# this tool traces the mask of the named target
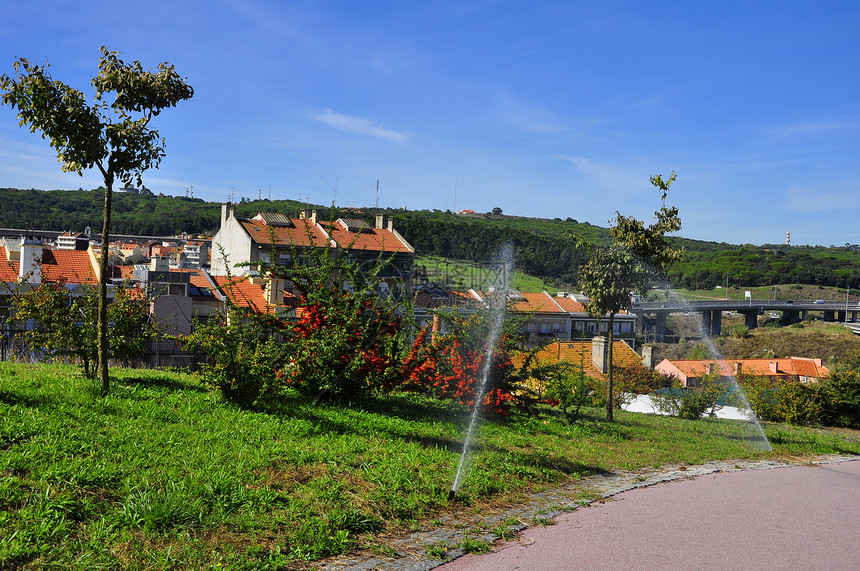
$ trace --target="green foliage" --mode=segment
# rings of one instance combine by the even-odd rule
[[[295,391],[307,398],[332,402],[360,402],[375,390],[382,390],[399,382],[403,360],[409,349],[402,323],[411,322],[411,308],[402,291],[402,285],[395,285],[386,296],[380,293],[381,273],[392,260],[382,256],[368,263],[352,259],[345,253],[334,254],[327,248],[314,248],[300,253],[307,264],[287,266],[262,262],[252,269],[270,280],[286,280],[297,294],[296,319],[273,315],[264,308],[239,308],[228,298],[226,315],[196,324],[194,333],[182,339],[188,349],[204,352],[208,356],[203,372],[208,383],[220,389],[228,399],[246,406],[256,406],[276,400],[288,391]],[[292,260],[299,260],[299,252],[293,251]]]
[[[42,351],[49,357],[73,357],[79,361],[87,377],[94,377],[97,371],[98,342],[97,337],[97,320],[98,292],[94,286],[67,283],[64,279],[56,282],[45,282],[31,289],[25,282],[19,283],[14,298],[15,321],[22,328],[32,319],[33,328],[20,333],[33,351]],[[149,317],[149,302],[140,291],[127,285],[119,285],[114,288],[114,300],[108,307],[108,320],[111,326],[107,332],[111,358],[126,361],[142,354],[154,333],[154,326]]]
[[[579,417],[583,406],[594,405],[593,399],[595,391],[594,382],[582,372],[582,368],[564,361],[559,363],[532,370],[530,374],[541,379],[545,389],[545,396],[553,401],[557,402],[557,407],[563,414],[567,423],[575,423]]]
[[[8,568],[120,569],[134,566],[156,569],[245,569],[309,567],[300,561],[346,552],[387,536],[402,536],[414,530],[414,522],[456,518],[464,504],[444,500],[458,463],[464,426],[469,418],[461,408],[417,394],[371,398],[360,406],[335,406],[287,398],[267,412],[252,411],[223,402],[191,376],[172,372],[113,368],[114,388],[107,396],[82,390],[89,383],[68,366],[0,363],[0,566]],[[689,423],[666,417],[619,412],[615,424],[600,422],[594,409],[586,408],[575,426],[548,416],[511,415],[503,420],[483,422],[470,474],[459,491],[476,505],[506,505],[528,493],[601,472],[713,460],[763,457],[731,436],[735,423],[718,420]],[[858,454],[860,449],[856,434],[782,425],[766,427],[777,454]],[[445,547],[433,552],[444,558]]]
[[[244,406],[256,406],[263,401],[279,397],[283,388],[282,376],[279,372],[286,364],[288,357],[280,340],[278,322],[268,315],[255,313],[228,303],[225,313],[213,316],[205,320],[195,319],[193,333],[180,339],[186,350],[204,353],[208,359],[200,366],[199,375],[210,387],[220,390],[226,399]]]
[[[690,349],[686,359],[709,359],[711,356],[710,352],[704,343],[695,343]]]
[[[797,425],[817,424],[821,418],[821,410],[822,400],[819,391],[820,387],[817,383],[811,384],[796,382],[786,382],[780,388],[774,410],[774,415],[779,421]]]
[[[739,380],[755,413],[764,420],[802,425],[820,425],[850,428],[860,428],[860,373],[853,370],[836,368],[828,378],[814,382],[804,383],[797,381],[786,381],[744,376]]]
[[[681,221],[676,207],[666,207],[665,202],[670,187],[676,176],[674,171],[668,180],[663,181],[661,175],[651,176],[651,182],[662,194],[662,207],[655,212],[655,222],[646,227],[642,221],[616,213],[616,221],[610,230],[613,242],[610,247],[592,248],[588,261],[580,268],[579,283],[582,292],[591,299],[585,308],[589,314],[599,319],[608,313],[608,361],[612,364],[614,318],[616,314],[632,306],[632,293],[645,291],[649,275],[655,272],[662,272],[669,263],[680,258],[681,251],[668,242],[666,234],[681,229]],[[606,405],[607,419],[611,421],[613,417],[614,389],[613,367],[609,368]]]
[[[735,324],[725,329],[722,333],[726,336],[731,337],[738,339],[745,339],[749,337],[749,328],[744,324]]]
[[[780,379],[773,379],[766,377],[758,377],[747,375],[740,375],[737,380],[748,400],[753,411],[760,419],[767,421],[776,421],[780,418],[777,412],[777,406],[779,402],[780,389],[785,382]]]
[[[820,393],[822,397],[822,402],[820,412],[822,422],[829,426],[852,428],[860,428],[860,371],[852,370],[842,370],[834,372],[826,379],[820,382]]]
[[[106,287],[111,216],[112,188],[116,180],[128,183],[135,179],[142,186],[142,171],[158,166],[164,155],[164,140],[148,123],[165,109],[193,96],[193,89],[166,63],[159,64],[157,73],[145,69],[136,61],[128,65],[118,58],[118,52],[111,52],[103,46],[100,50],[99,72],[91,82],[95,90],[94,104],[88,105],[82,92],[50,77],[47,63],[43,66],[32,65],[27,59],[19,58],[12,64],[17,77],[0,76],[1,102],[18,110],[19,126],[27,125],[31,132],[40,132],[56,151],[63,170],[82,175],[84,170],[97,168],[105,183],[102,238],[103,245],[99,259],[99,274],[97,336],[99,370],[102,392],[109,389],[108,362],[108,325]]]
[[[683,388],[676,382],[670,387],[655,391],[651,396],[656,409],[662,413],[688,420],[699,420],[706,412],[710,416],[714,416],[716,411],[732,401],[731,387],[717,374],[712,375],[705,375],[698,386]]]

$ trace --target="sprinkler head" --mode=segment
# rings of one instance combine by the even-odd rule
[[[451,501],[454,499],[456,492],[454,489],[451,489],[448,493],[447,499],[449,500],[447,501]]]

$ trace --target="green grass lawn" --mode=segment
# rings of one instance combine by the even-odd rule
[[[429,280],[442,284],[447,284],[453,287],[482,290],[498,284],[498,276],[473,262],[450,260],[433,256],[422,256],[416,259],[416,266],[421,266],[426,273]],[[511,278],[511,287],[522,292],[538,293],[546,291],[554,295],[559,289],[539,277],[529,275],[515,269]]]
[[[417,529],[467,505],[512,503],[529,491],[576,482],[579,478],[603,471],[713,460],[860,452],[858,434],[780,426],[766,429],[776,450],[765,454],[746,447],[734,422],[711,420],[687,421],[618,411],[615,424],[604,423],[600,411],[590,411],[582,421],[569,426],[550,413],[481,424],[463,485],[453,503],[446,499],[454,477],[469,416],[461,407],[408,395],[381,398],[360,406],[338,407],[287,401],[275,409],[253,412],[228,405],[190,376],[172,372],[113,369],[112,392],[104,397],[72,367],[0,363],[0,568],[147,569],[233,569],[288,568],[353,549],[374,549],[376,535]]]

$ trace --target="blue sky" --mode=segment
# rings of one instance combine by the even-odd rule
[[[509,1],[399,2],[299,2],[256,0],[63,2],[6,2],[0,29],[0,72],[9,74],[15,57],[50,63],[53,77],[89,93],[102,44],[149,68],[168,60],[195,88],[195,98],[163,113],[152,123],[167,140],[165,160],[143,180],[155,192],[182,196],[192,185],[194,196],[211,201],[269,196],[345,206],[373,206],[488,211],[497,206],[512,215],[571,218],[605,227],[616,211],[650,221],[661,197],[649,185],[649,175],[679,173],[668,200],[680,208],[684,237],[737,243],[782,243],[790,230],[792,244],[840,245],[860,242],[856,228],[860,213],[860,2],[515,2]],[[62,173],[49,143],[19,127],[11,107],[0,107],[0,188],[93,188],[102,184],[96,172],[79,176]]]

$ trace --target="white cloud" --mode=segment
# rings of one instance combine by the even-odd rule
[[[331,109],[327,109],[325,113],[313,116],[313,118],[336,129],[356,133],[368,135],[401,143],[407,141],[409,137],[407,134],[383,128],[383,127],[366,118],[351,116],[335,112]]]

